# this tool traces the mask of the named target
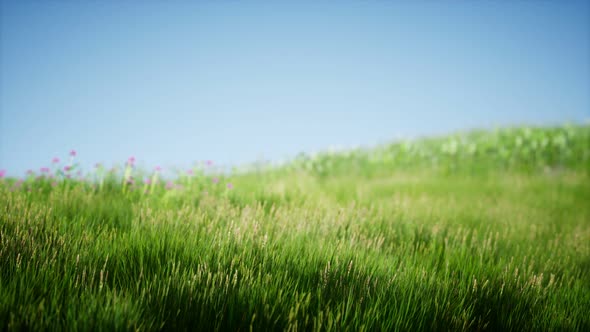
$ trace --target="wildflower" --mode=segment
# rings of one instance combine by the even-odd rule
[[[67,172],[69,172],[71,170],[71,166],[64,166],[63,170]]]
[[[95,168],[99,169],[97,168],[102,168],[102,164],[100,163],[96,163],[95,166]]]
[[[189,175],[192,176],[194,173],[192,169],[189,169],[185,172]]]
[[[69,154],[71,157],[75,157],[77,154],[76,150],[74,150],[72,149]]]
[[[128,158],[127,165],[125,169],[123,177],[124,191],[125,193],[127,189],[127,184],[133,184],[133,180],[131,176],[132,175],[133,165],[136,159],[132,156]]]
[[[213,178],[212,181],[214,183],[218,183],[219,181],[219,179],[217,178]]]
[[[232,188],[233,190],[233,184],[231,183],[227,183],[227,188],[231,190]]]
[[[213,165],[213,161],[212,160],[208,160],[205,162],[207,166],[212,166]]]
[[[27,170],[26,174],[29,175],[33,175],[33,171],[29,169],[30,170]]]
[[[51,183],[52,188],[53,187],[56,187],[57,185],[57,181],[56,183],[55,181]]]
[[[165,188],[168,190],[172,189],[174,186],[172,182],[173,181],[168,181],[166,184]]]
[[[60,162],[60,159],[58,157],[54,157],[52,160],[52,164],[53,162],[55,164]]]
[[[47,167],[41,167],[40,170],[40,172],[45,173],[49,173],[50,171],[51,170]]]
[[[144,182],[146,185],[150,185],[152,182],[150,178],[146,178],[145,180],[144,178]]]
[[[6,173],[6,170],[2,169],[0,171],[0,178],[4,178]]]
[[[159,172],[163,169],[159,166],[156,166],[155,169],[156,172]]]

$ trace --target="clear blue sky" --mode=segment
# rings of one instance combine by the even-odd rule
[[[196,161],[210,159],[222,164],[242,164],[263,158],[273,160],[292,157],[299,153],[326,149],[332,146],[371,145],[406,136],[438,134],[455,130],[523,124],[557,124],[586,121],[590,116],[590,5],[588,1],[470,1],[414,2],[374,1],[293,1],[286,5],[269,2],[218,1],[1,1],[0,97],[0,168],[15,176],[49,164],[54,155],[66,159],[69,149],[76,149],[83,165],[123,163],[131,154],[148,169],[156,165],[186,167]]]

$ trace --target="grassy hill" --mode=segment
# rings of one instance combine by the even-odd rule
[[[160,173],[136,170],[130,163],[120,172],[100,168],[83,178],[74,177],[75,168],[54,170],[22,179],[0,179],[0,328],[11,330],[346,330],[590,330],[590,126],[568,126],[552,128],[519,128],[473,132],[395,143],[373,148],[297,157],[293,162],[277,167],[256,166],[228,177],[200,167],[169,182],[160,178]]]

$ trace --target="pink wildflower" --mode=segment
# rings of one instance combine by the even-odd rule
[[[218,183],[219,181],[219,179],[217,178],[213,178],[212,181],[214,183]]]
[[[51,170],[47,167],[41,167],[40,170],[40,172],[45,173],[49,173],[50,171]]]
[[[6,170],[2,169],[0,171],[0,178],[1,178],[5,177],[6,173]]]
[[[58,157],[54,157],[52,160],[52,164],[53,162],[55,164],[60,162],[60,159]]]
[[[147,178],[145,180],[144,178],[144,182],[146,185],[150,185],[152,183],[151,179]]]
[[[129,166],[133,166],[135,161],[135,157],[133,156],[132,156],[128,158],[128,162],[127,162]]]
[[[227,183],[227,188],[231,190],[232,188],[233,190],[233,184],[231,183]]]
[[[213,161],[211,160],[207,160],[206,163],[207,166],[212,166],[213,165]]]
[[[155,169],[156,172],[159,172],[163,169],[159,166],[156,166]]]
[[[69,172],[71,170],[71,166],[64,166],[63,170],[67,172]]]
[[[74,150],[72,149],[69,154],[69,155],[73,157],[77,155],[77,154],[76,150]]]
[[[186,172],[187,174],[192,176],[194,173],[194,171],[192,169],[188,169]]]
[[[33,175],[33,171],[29,169],[30,170],[27,170],[26,174],[29,175]]]
[[[165,188],[168,190],[172,189],[174,186],[172,182],[173,181],[168,181],[166,184]]]

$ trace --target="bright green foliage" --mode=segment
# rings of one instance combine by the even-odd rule
[[[355,330],[517,330],[590,330],[590,127],[528,128],[473,133],[389,145],[366,151],[360,150],[300,158],[286,166],[231,176],[234,189],[226,188],[227,177],[215,184],[206,174],[178,179],[176,189],[166,190],[163,184],[145,191],[139,178],[136,190],[126,189],[117,176],[103,177],[101,186],[65,179],[53,185],[49,179],[28,179],[15,190],[15,179],[0,181],[0,328],[11,330]]]

